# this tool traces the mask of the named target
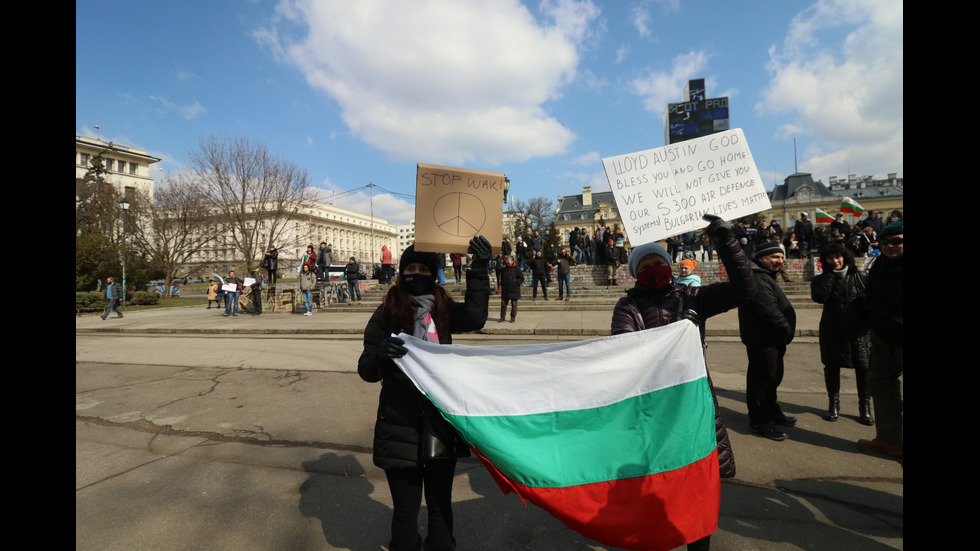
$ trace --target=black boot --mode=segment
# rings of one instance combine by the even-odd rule
[[[840,388],[840,368],[824,367],[825,384],[829,398],[829,405],[827,414],[824,418],[828,421],[834,422],[838,420],[840,408],[839,394]]]
[[[868,368],[856,368],[857,387],[859,400],[859,414],[858,421],[862,424],[869,426],[874,426],[874,420],[871,413],[871,398],[867,383]]]
[[[874,420],[871,413],[871,401],[869,397],[859,397],[859,416],[858,421],[862,424],[869,426],[874,426]]]
[[[825,417],[825,420],[833,422],[837,421],[839,417],[840,407],[840,403],[839,394],[833,394],[829,396],[829,404],[827,414]]]

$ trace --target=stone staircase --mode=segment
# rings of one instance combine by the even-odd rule
[[[556,280],[548,284],[548,301],[544,300],[539,287],[537,301],[533,300],[530,273],[526,273],[520,304],[521,311],[549,311],[612,310],[617,302],[636,282],[629,274],[627,265],[621,265],[617,271],[617,285],[609,285],[605,266],[576,265],[571,268],[571,301],[557,301],[558,291]],[[787,272],[792,282],[778,281],[795,309],[822,308],[810,299],[810,281],[812,277],[813,264],[809,261],[792,260],[787,263]],[[372,311],[380,305],[389,285],[379,285],[376,280],[370,280],[370,290],[361,289],[362,301],[360,305],[330,304],[326,309],[339,312],[348,311]],[[700,263],[694,272],[701,276],[703,286],[727,279],[723,266],[717,261]],[[450,269],[444,287],[456,301],[462,301],[465,293],[465,280],[457,285]],[[499,296],[496,291],[494,274],[491,273],[491,309],[499,308]]]

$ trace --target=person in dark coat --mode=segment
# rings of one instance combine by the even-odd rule
[[[528,271],[529,269],[526,256],[527,252],[527,246],[523,241],[521,237],[517,237],[515,248],[515,254],[517,258],[518,266],[522,271]]]
[[[267,270],[268,276],[268,284],[275,287],[277,279],[278,259],[278,250],[274,245],[270,244],[268,249],[264,256],[261,266]]]
[[[802,212],[800,218],[796,223],[793,231],[796,235],[799,245],[801,258],[810,258],[810,251],[816,246],[815,239],[814,228],[808,217],[808,212]]]
[[[106,280],[106,291],[105,295],[108,303],[103,313],[99,316],[104,320],[113,312],[117,313],[116,318],[123,318],[124,316],[119,305],[124,298],[124,294],[122,290],[122,286],[110,276]]]
[[[488,266],[491,256],[491,245],[482,235],[469,241],[473,259],[466,273],[465,302],[456,303],[436,281],[438,253],[418,253],[410,245],[401,256],[397,283],[391,287],[365,328],[363,351],[358,361],[358,375],[367,382],[382,382],[374,439],[373,462],[385,471],[393,505],[389,551],[418,551],[424,543],[418,529],[418,517],[424,493],[428,515],[428,534],[424,541],[425,549],[436,551],[454,550],[457,546],[453,536],[452,487],[457,456],[467,453],[465,445],[456,432],[392,360],[406,354],[405,341],[391,334],[401,332],[442,344],[451,344],[453,333],[473,331],[483,327],[487,318],[489,294]],[[421,446],[425,424],[441,426],[440,433],[453,441],[444,443],[456,452],[454,457],[425,458]]]
[[[347,281],[349,289],[349,304],[354,304],[354,296],[360,305],[362,299],[359,289],[360,268],[354,256],[351,256],[345,268],[345,277]]]
[[[540,282],[544,300],[548,300],[547,293],[547,262],[543,255],[542,251],[538,250],[535,254],[534,258],[529,262],[532,276],[532,300],[536,300],[537,296],[537,287]]]
[[[735,239],[733,226],[717,217],[706,215],[712,222],[705,231],[716,242],[716,248],[729,276],[729,281],[697,287],[675,284],[672,274],[670,254],[664,247],[656,243],[641,245],[632,250],[629,263],[630,273],[636,277],[636,284],[617,304],[613,314],[611,330],[613,335],[666,325],[687,318],[698,325],[704,350],[705,319],[732,309],[752,298],[756,291],[755,284],[747,259]],[[735,462],[726,427],[722,419],[709,374],[707,375],[715,404],[715,423],[720,473],[723,478],[735,477]],[[708,549],[710,540],[710,536],[689,545],[688,549]]]
[[[746,381],[746,398],[751,431],[774,441],[786,440],[787,435],[775,426],[795,426],[797,419],[783,413],[777,401],[777,389],[783,378],[786,347],[795,336],[796,316],[794,308],[776,281],[776,277],[785,260],[782,249],[777,243],[769,242],[756,249],[752,267],[756,283],[757,293],[753,299],[739,307],[738,315],[741,340],[746,347],[748,362]]]
[[[508,301],[511,306],[511,312],[510,319],[511,323],[515,322],[518,309],[518,304],[521,294],[521,286],[524,281],[524,277],[523,273],[517,265],[512,255],[504,258],[507,263],[503,270],[501,270],[498,276],[498,282],[500,286],[500,291],[501,305],[499,322],[503,322],[505,319]]]
[[[824,270],[811,281],[811,299],[823,306],[819,329],[821,360],[824,365],[824,375],[829,403],[826,421],[838,421],[840,408],[840,368],[854,368],[859,401],[859,422],[869,426],[875,424],[871,413],[870,394],[867,387],[867,380],[870,352],[869,326],[864,315],[865,302],[866,274],[857,268],[853,255],[843,244],[833,243],[821,250],[820,259]]]
[[[904,448],[904,404],[902,388],[904,357],[904,247],[903,220],[886,226],[879,236],[881,247],[881,256],[876,259],[868,275],[868,285],[866,291],[871,343],[872,348],[868,382],[874,405],[876,417],[876,437],[872,440],[860,440],[856,443],[861,448],[902,458]]]
[[[332,248],[325,242],[321,241],[316,258],[316,277],[319,282],[329,282],[329,268],[333,260]]]

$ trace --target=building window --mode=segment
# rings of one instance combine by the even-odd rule
[[[113,171],[114,169],[114,160],[112,159],[107,159],[109,158],[105,159],[105,169],[108,171]]]
[[[137,174],[137,163],[129,163],[129,172],[132,176]]]
[[[80,153],[79,160],[79,166],[81,166],[87,168],[89,163],[89,155],[85,153]]]

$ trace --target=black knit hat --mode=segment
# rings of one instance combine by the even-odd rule
[[[415,252],[414,245],[410,245],[402,254],[399,263],[399,273],[402,273],[409,264],[416,263],[422,264],[429,268],[430,272],[434,275],[438,272],[439,266],[439,253],[431,253]]]
[[[761,257],[770,255],[776,253],[782,253],[783,249],[778,243],[770,241],[758,245],[753,256],[753,260],[759,259]]]

